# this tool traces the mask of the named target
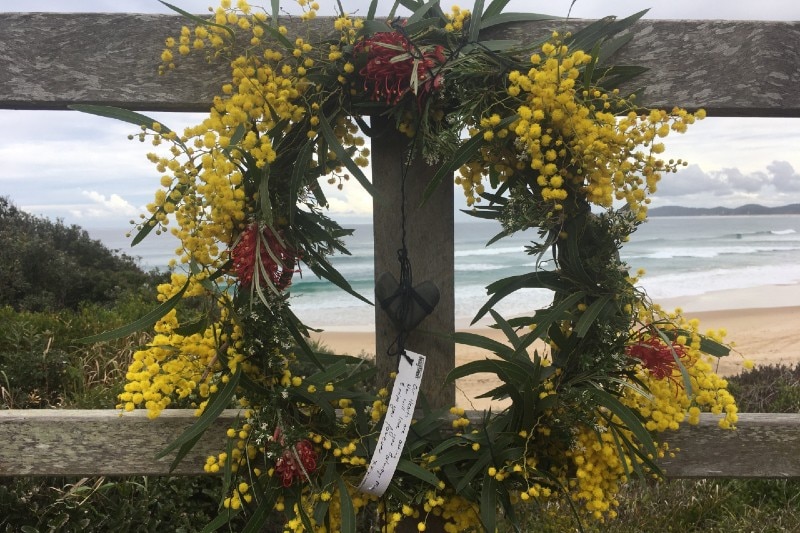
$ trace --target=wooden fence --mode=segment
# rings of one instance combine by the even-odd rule
[[[227,72],[224,65],[209,66],[198,56],[182,62],[180,74],[159,77],[155,70],[164,37],[178,34],[184,20],[177,16],[114,14],[4,14],[0,21],[0,109],[62,110],[74,103],[104,104],[149,111],[205,111]],[[635,24],[633,42],[623,49],[615,62],[652,67],[639,81],[649,88],[641,100],[647,106],[705,108],[710,116],[757,116],[800,117],[800,22],[678,21],[645,20]],[[0,411],[0,476],[167,474],[170,458],[154,461],[149,452],[161,449],[193,421],[192,411],[166,411],[154,422],[139,412],[122,414],[117,411],[9,411]],[[736,433],[717,430],[715,416],[703,415],[700,426],[683,428],[670,438],[671,443],[685,452],[662,462],[668,477],[800,477],[800,415],[742,414]],[[453,249],[453,189],[444,185],[425,209],[414,211],[407,242],[417,278],[435,280],[442,293],[441,302],[425,327],[444,332],[453,331],[453,255],[442,251]],[[395,252],[400,240],[396,212],[400,166],[399,155],[388,143],[372,147],[374,185],[387,200],[374,210],[376,272],[396,270]],[[455,365],[453,344],[422,335],[410,337],[407,347],[430,356],[423,390],[434,405],[451,405],[455,399],[454,388],[441,388],[442,377]],[[176,474],[201,474],[204,457],[223,448],[224,429],[237,414],[229,410],[210,431],[220,439],[206,438],[179,466]],[[384,352],[393,332],[383,313],[376,313],[377,353]],[[413,204],[433,171],[420,165],[406,193]],[[502,28],[503,35],[542,32],[541,22]]]

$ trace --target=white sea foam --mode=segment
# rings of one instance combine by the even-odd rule
[[[794,284],[800,283],[800,264],[791,265],[763,265],[740,268],[718,268],[688,273],[684,272],[671,274],[664,274],[650,277],[646,276],[641,280],[640,284],[647,292],[649,296],[655,299],[671,298],[704,294],[708,292],[757,287],[767,285]]]

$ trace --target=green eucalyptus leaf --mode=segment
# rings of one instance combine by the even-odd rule
[[[488,7],[485,10],[482,15],[482,19],[487,19],[495,16],[501,14],[510,0],[492,0]]]
[[[416,23],[424,19],[432,8],[438,5],[440,0],[429,0],[429,1],[417,9],[406,21],[406,27]]]
[[[371,182],[366,177],[363,172],[347,153],[337,138],[327,118],[321,112],[319,116],[320,120],[320,131],[327,142],[338,158],[360,183],[365,190],[375,197],[376,192]]]
[[[460,365],[449,372],[445,378],[444,382],[447,383],[478,373],[488,373],[495,374],[505,382],[516,384],[523,383],[528,379],[529,375],[527,371],[515,362],[503,360],[488,359],[473,361]]]
[[[474,461],[468,470],[464,474],[455,487],[455,492],[459,494],[468,487],[468,486],[480,473],[485,472],[491,460],[491,455],[488,453],[481,453]]]
[[[643,448],[643,452],[653,457],[657,456],[657,451],[655,443],[650,433],[645,427],[642,421],[633,410],[621,403],[616,397],[602,389],[595,387],[590,387],[586,389],[587,395],[593,398],[598,405],[605,408],[619,418],[625,428],[632,432],[639,443]]]
[[[201,530],[201,533],[212,533],[220,528],[229,524],[231,520],[241,512],[241,510],[226,509],[219,514]]]
[[[471,12],[469,31],[469,42],[474,43],[479,40],[479,34],[482,28],[481,20],[483,15],[484,5],[484,0],[475,0],[473,8]]]
[[[604,318],[614,308],[613,295],[607,294],[595,300],[581,315],[575,327],[574,332],[578,337],[584,337],[592,325],[597,321],[598,317]]]
[[[241,533],[257,533],[263,531],[264,525],[273,511],[276,502],[280,492],[277,488],[277,478],[273,476],[263,476],[255,483],[253,483],[253,489],[258,497],[256,507],[247,523],[241,531]],[[267,477],[266,486],[262,486],[262,479]]]
[[[232,29],[224,25],[214,23],[207,19],[204,19],[188,12],[180,8],[162,0],[159,0],[160,3],[172,10],[182,15],[195,23],[205,26],[210,26],[220,28],[227,32],[232,39],[235,38],[235,34]]]
[[[547,288],[553,290],[562,290],[563,283],[560,278],[559,274],[549,271],[537,271],[531,273],[508,277],[494,282],[487,287],[487,291],[490,295],[489,299],[479,310],[470,324],[474,324],[479,320],[498,302],[518,290],[525,288]]]
[[[138,319],[119,328],[79,339],[75,342],[85,344],[108,341],[124,337],[152,326],[176,306],[180,301],[189,286],[191,277],[189,277],[183,287],[173,296],[149,312]]]
[[[497,487],[498,483],[492,475],[490,477],[487,472],[484,476],[481,486],[480,511],[480,518],[485,530],[489,532],[494,532],[497,528]]]
[[[378,4],[378,0],[371,0],[368,10],[366,20],[365,22],[370,21],[372,21],[375,17],[376,12]]]
[[[452,336],[455,343],[471,346],[487,350],[505,359],[510,359],[513,355],[514,349],[494,339],[473,333],[463,332],[455,332]]]
[[[342,533],[356,533],[356,517],[354,507],[348,491],[345,482],[341,477],[337,477],[336,480],[338,485],[340,498],[340,508],[341,520],[340,527]]]
[[[474,159],[478,153],[483,143],[483,132],[479,132],[461,145],[448,160],[448,161],[439,168],[425,189],[421,205],[424,205],[443,180],[445,176],[451,176],[456,170],[466,163]],[[514,122],[518,118],[517,114],[504,118],[498,125],[497,129],[503,128]]]
[[[405,458],[401,458],[398,463],[397,470],[435,487],[437,487],[440,479],[432,472]]]
[[[176,467],[192,447],[187,445],[196,443],[209,427],[230,404],[237,388],[241,375],[241,367],[234,374],[230,375],[229,380],[222,389],[210,397],[205,409],[200,417],[176,439],[156,455],[157,460],[164,457],[174,450],[179,449],[170,467],[170,472]]]
[[[498,25],[520,22],[553,20],[560,18],[548,15],[531,13],[503,13],[483,18],[481,25],[482,30]]]
[[[497,325],[503,332],[514,348],[517,348],[520,343],[520,339],[513,327],[498,313],[492,309],[488,310]]]
[[[288,38],[279,31],[277,26],[278,22],[278,17],[271,17],[270,24],[258,23],[258,25],[262,28],[274,39],[279,43],[287,50],[294,50],[294,45],[288,39]]]

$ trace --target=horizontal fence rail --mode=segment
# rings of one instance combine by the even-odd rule
[[[174,111],[206,111],[226,76],[224,60],[208,66],[200,52],[181,59],[180,73],[160,77],[156,72],[164,37],[177,35],[187,20],[178,15],[5,13],[0,24],[0,109],[64,109],[75,102],[123,106],[130,109]],[[611,59],[615,64],[642,65],[651,69],[635,80],[637,85],[648,88],[639,101],[645,106],[698,108],[703,106],[713,116],[769,116],[800,117],[800,26],[800,22],[661,20],[644,20],[635,23],[632,41]],[[491,38],[528,40],[552,31],[579,27],[581,22],[546,21],[505,25],[488,32]],[[331,18],[319,17],[310,26],[314,35],[323,36],[332,29]],[[298,23],[296,19],[285,21],[288,26]]]
[[[157,460],[153,457],[196,420],[192,410],[166,410],[155,420],[148,419],[144,411],[121,414],[118,410],[0,410],[0,476],[81,476],[168,475],[173,456]],[[673,457],[659,460],[668,478],[800,478],[800,414],[745,414],[740,415],[736,431],[721,430],[717,425],[718,416],[704,413],[698,426],[685,425],[678,431],[665,434],[671,448],[680,450]],[[230,410],[223,413],[175,470],[173,475],[202,475],[206,457],[224,452],[226,443],[225,430],[235,422],[238,411]]]

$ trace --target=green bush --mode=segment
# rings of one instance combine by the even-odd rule
[[[0,306],[9,306],[16,310],[40,311],[45,310],[76,309],[84,302],[111,304],[127,291],[136,290],[143,286],[151,285],[161,274],[143,272],[132,257],[107,248],[100,241],[92,239],[86,231],[75,225],[70,226],[33,216],[18,209],[6,198],[0,196]]]
[[[776,365],[760,366],[728,379],[729,388],[736,399],[740,412],[800,413],[800,363],[792,367],[784,365]]]
[[[0,532],[17,533],[57,532],[61,533],[98,532],[138,533],[143,532],[198,532],[217,515],[219,479],[210,477],[192,478],[159,478],[135,477],[115,480],[100,477],[75,479],[56,478],[38,479],[0,479]]]

